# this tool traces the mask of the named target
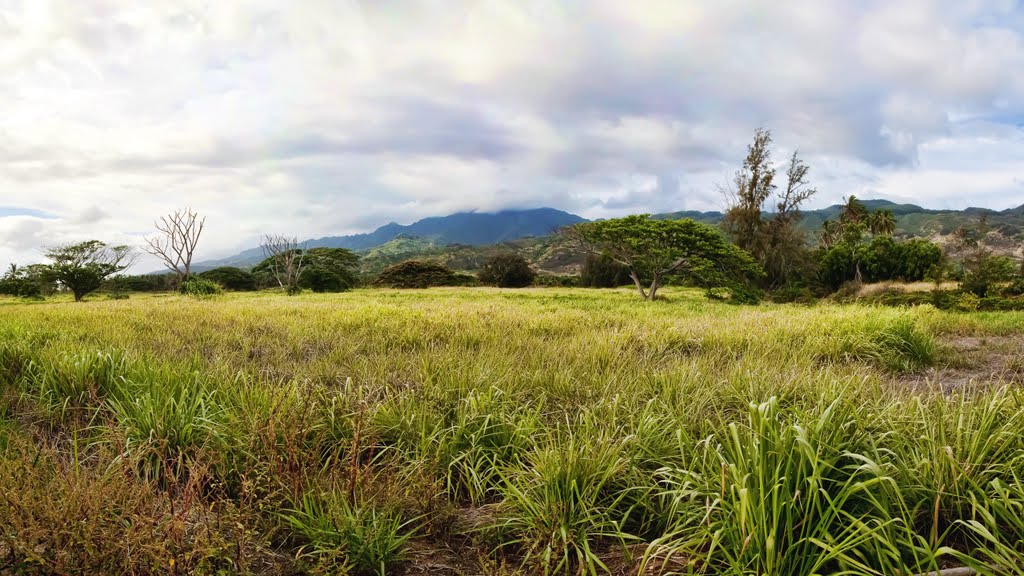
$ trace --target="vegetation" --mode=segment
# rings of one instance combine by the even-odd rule
[[[203,279],[212,281],[218,284],[225,289],[235,291],[253,291],[257,289],[256,277],[251,272],[233,267],[220,267],[202,272],[198,276]]]
[[[429,262],[411,260],[391,267],[383,271],[373,283],[377,286],[395,288],[422,288],[464,285],[471,282],[473,278],[458,274],[445,266]]]
[[[179,287],[179,292],[185,296],[201,297],[216,296],[223,292],[221,285],[214,281],[209,279],[198,277],[193,277],[181,283]]]
[[[672,276],[684,276],[707,289],[747,281],[763,275],[762,271],[746,252],[729,243],[713,228],[689,219],[677,220],[655,220],[646,215],[640,215],[574,225],[564,230],[563,234],[590,254],[606,256],[629,270],[629,275],[643,300],[654,300],[660,287]]]
[[[779,193],[775,181],[776,171],[772,164],[770,147],[772,139],[770,131],[758,129],[741,170],[736,173],[731,188],[722,190],[730,205],[722,219],[723,228],[735,244],[752,255],[766,273],[763,278],[767,288],[774,289],[804,281],[810,276],[811,261],[805,233],[797,227],[801,219],[800,207],[818,191],[807,183],[809,167],[793,152],[786,171],[787,181],[785,188]],[[773,214],[766,216],[765,211],[770,200],[775,202]]]
[[[341,292],[346,291],[356,286],[357,282],[356,272],[359,266],[359,256],[349,250],[342,248],[313,248],[306,251],[302,273],[299,279],[299,285],[303,288],[309,289],[315,292]]]
[[[76,301],[80,301],[88,294],[100,288],[107,278],[128,268],[133,260],[133,249],[127,246],[111,246],[96,240],[48,248],[44,255],[52,262],[44,270],[42,277],[51,279],[71,291]]]
[[[847,305],[737,307],[706,301],[696,291],[666,287],[660,303],[639,303],[631,291],[553,289],[510,293],[486,288],[400,292],[363,290],[334,295],[231,294],[213,300],[141,295],[125,301],[97,300],[78,306],[0,299],[0,571],[27,574],[191,573],[412,574],[430,564],[469,574],[916,574],[966,564],[985,574],[1015,573],[1024,560],[1020,511],[1024,504],[1024,402],[1012,364],[967,386],[937,374],[927,385],[916,385],[918,370],[959,362],[951,337],[1022,338],[1024,312],[966,313]]]
[[[515,254],[503,254],[494,257],[487,261],[478,274],[478,279],[484,284],[507,288],[521,288],[531,285],[536,277],[536,273],[522,256]]]
[[[147,252],[155,257],[176,277],[176,286],[191,278],[192,261],[205,227],[205,218],[189,208],[185,208],[161,217],[153,223],[158,233],[145,239]]]

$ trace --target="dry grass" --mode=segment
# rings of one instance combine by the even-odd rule
[[[561,574],[685,570],[719,574],[830,572],[881,574],[922,572],[981,550],[994,562],[1017,562],[1013,547],[1024,535],[1009,517],[1023,499],[1015,473],[1024,453],[1022,394],[997,383],[949,395],[900,385],[900,376],[946,364],[944,338],[1019,338],[1024,313],[954,314],[935,310],[826,305],[738,307],[704,301],[695,291],[669,290],[665,302],[641,303],[630,291],[461,289],[414,291],[362,290],[339,295],[238,294],[202,301],[169,295],[83,303],[0,301],[0,486],[7,506],[0,514],[0,570],[34,573],[260,573]]]

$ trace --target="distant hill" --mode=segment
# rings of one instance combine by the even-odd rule
[[[493,213],[459,213],[447,216],[426,218],[409,225],[387,224],[370,233],[313,239],[306,242],[309,247],[343,247],[361,253],[363,273],[373,274],[390,265],[414,258],[433,260],[461,270],[474,270],[494,254],[510,251],[520,253],[539,269],[554,273],[577,271],[584,258],[554,234],[560,227],[586,221],[578,216],[548,207],[530,210],[510,210]],[[989,241],[1003,253],[1018,254],[1024,237],[1024,206],[1001,211],[976,208],[961,210],[934,210],[911,204],[899,204],[884,200],[863,200],[868,209],[889,209],[897,216],[896,235],[902,237],[927,237],[944,244],[953,232],[962,227],[975,225],[981,215],[985,215],[994,234]],[[225,259],[198,263],[194,268],[200,271],[218,266],[251,267],[263,259],[261,249],[255,248]],[[810,236],[827,219],[837,220],[843,206],[834,205],[826,208],[805,211],[800,225]],[[662,219],[690,218],[712,225],[719,225],[724,215],[720,212],[682,211],[655,215]]]
[[[307,240],[305,244],[309,247],[336,247],[345,248],[358,252],[365,252],[389,243],[398,238],[415,238],[420,246],[446,246],[450,244],[460,244],[470,246],[490,245],[530,237],[550,236],[562,227],[585,221],[582,217],[551,208],[539,208],[527,210],[508,210],[492,213],[464,212],[447,216],[426,218],[409,225],[402,225],[392,222],[369,233],[344,236],[325,237]],[[259,248],[253,248],[227,258],[197,263],[194,268],[200,271],[219,266],[252,267],[265,257]]]

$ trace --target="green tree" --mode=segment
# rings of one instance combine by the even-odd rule
[[[889,210],[877,210],[868,214],[866,221],[869,231],[874,235],[890,236],[895,233],[896,225],[896,219],[894,213]]]
[[[736,245],[750,253],[766,272],[767,288],[777,288],[813,273],[813,266],[806,236],[797,226],[801,218],[800,206],[817,192],[807,182],[809,168],[794,151],[790,158],[786,172],[786,186],[781,191],[777,190],[775,171],[771,161],[770,145],[772,140],[770,131],[758,129],[741,168],[734,177],[732,188],[721,190],[730,204],[723,219],[723,228]],[[769,207],[769,202],[773,200],[776,205]],[[766,214],[771,207],[772,214]]]
[[[844,224],[860,224],[867,218],[869,211],[865,205],[858,199],[854,195],[850,195],[846,200],[840,215],[840,222]]]
[[[224,266],[201,272],[198,276],[203,279],[212,281],[218,284],[225,289],[235,291],[252,291],[257,289],[255,276],[250,272],[236,267]]]
[[[748,253],[727,241],[713,228],[690,219],[676,220],[655,220],[646,215],[636,215],[623,218],[577,224],[563,229],[563,234],[589,253],[599,255],[603,254],[627,268],[631,278],[643,300],[653,300],[668,276],[679,275],[694,278],[693,274],[700,271],[703,279],[708,280],[707,272],[714,270],[724,278],[741,281],[760,279],[765,274]]]
[[[588,254],[582,267],[579,286],[594,288],[614,288],[631,284],[628,268],[616,262],[606,255]]]
[[[318,247],[306,250],[302,273],[299,279],[299,285],[303,288],[309,289],[315,292],[340,292],[349,290],[357,285],[358,281],[356,274],[359,267],[360,257],[350,250],[343,248]]]
[[[478,278],[482,283],[505,288],[519,288],[528,286],[532,284],[536,274],[527,261],[521,255],[510,253],[493,256],[485,263],[478,274]]]
[[[47,249],[45,256],[52,262],[47,266],[53,279],[72,292],[76,301],[81,301],[87,294],[100,288],[105,279],[126,269],[133,263],[135,256],[134,250],[128,246],[110,246],[98,240],[92,240],[79,243],[62,245]]]

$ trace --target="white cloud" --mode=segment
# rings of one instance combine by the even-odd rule
[[[810,163],[822,206],[851,193],[905,199],[932,206],[981,205],[1002,208],[1024,203],[1018,168],[1023,157],[1024,21],[1014,0],[928,0],[845,2],[841,0],[726,1],[668,0],[546,2],[539,0],[364,2],[326,0],[227,2],[163,0],[129,4],[114,1],[0,0],[0,238],[0,261],[37,259],[41,245],[89,238],[138,243],[158,215],[189,204],[210,217],[202,258],[222,255],[249,244],[263,231],[315,236],[362,231],[390,220],[407,221],[457,210],[550,205],[597,217],[639,211],[719,208],[714,186],[734,172],[755,127],[766,126],[775,130],[779,159],[798,146]]]

